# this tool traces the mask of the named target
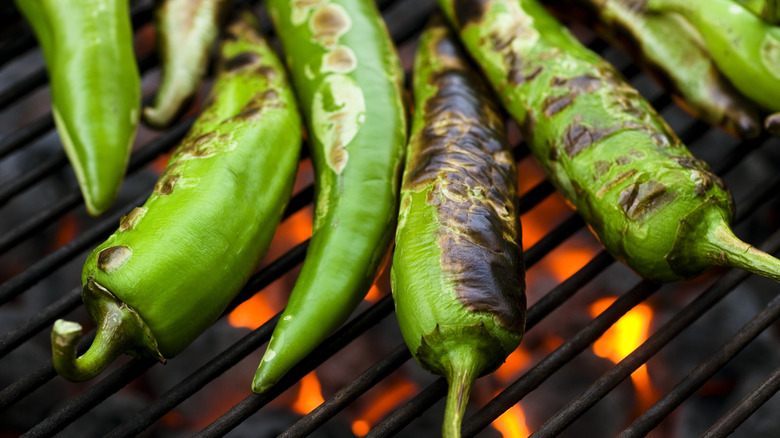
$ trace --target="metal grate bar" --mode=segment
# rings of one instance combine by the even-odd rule
[[[747,395],[733,408],[701,436],[703,438],[722,438],[729,435],[750,416],[776,393],[780,388],[780,366],[772,372],[772,374]]]
[[[746,324],[711,356],[690,373],[676,386],[645,412],[626,429],[621,433],[620,437],[644,436],[686,399],[691,395],[731,359],[739,353],[743,348],[780,317],[780,296],[777,296],[760,312]],[[780,231],[773,235],[768,243],[775,251],[780,249]]]
[[[735,288],[738,284],[749,276],[748,272],[741,270],[730,270],[729,272],[677,314],[638,348],[606,373],[576,398],[559,411],[535,432],[532,436],[537,437],[547,437],[554,436],[566,428],[578,418],[588,409],[594,405],[657,352]],[[774,251],[780,249],[780,231],[767,241],[766,246]],[[636,430],[627,430],[628,436],[632,436]],[[670,407],[663,416],[667,415],[674,407]],[[664,417],[658,416],[658,423]]]
[[[385,317],[392,313],[394,306],[391,295],[388,294],[367,310],[349,322],[326,340],[310,354],[288,372],[277,384],[264,394],[251,394],[234,406],[204,429],[198,433],[198,437],[220,436],[224,435],[295,383],[357,337],[378,323]]]
[[[0,159],[4,158],[8,155],[26,145],[34,141],[43,135],[55,128],[54,122],[51,113],[49,113],[37,119],[33,122],[19,129],[0,140]]]
[[[297,422],[276,438],[286,438],[303,437],[313,433],[320,426],[340,412],[349,404],[356,400],[375,385],[388,376],[412,357],[405,343],[401,343],[391,353],[371,367],[354,380]]]

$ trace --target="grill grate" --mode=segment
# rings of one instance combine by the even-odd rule
[[[638,279],[601,250],[573,275],[553,287],[529,307],[527,327],[530,334],[559,316],[562,309],[591,285],[620,269],[620,297],[598,316],[576,327],[574,332],[464,421],[463,437],[489,436],[488,425],[535,390],[548,391],[544,384],[568,366],[626,313],[643,302],[682,290],[703,291],[688,302],[674,307],[674,311],[639,348],[600,376],[594,375],[579,395],[575,392],[566,405],[537,423],[533,437],[567,436],[567,429],[653,358],[745,282],[757,283],[759,288],[777,288],[740,270],[714,270],[697,282],[663,286]],[[114,230],[122,214],[143,203],[155,181],[142,179],[131,193],[123,187],[124,202],[99,219],[85,219],[85,230],[55,250],[45,251],[37,238],[69,215],[81,215],[84,205],[64,155],[59,149],[13,179],[0,174],[0,219],[20,208],[30,213],[0,232],[0,312],[34,307],[24,319],[0,334],[0,370],[21,347],[46,337],[54,320],[83,310],[77,280],[84,255]],[[195,394],[234,371],[243,359],[256,360],[280,314],[224,348],[213,349],[188,372],[171,379],[168,390],[98,433],[114,437],[136,436],[152,428],[153,436],[168,436],[159,422]],[[743,328],[717,342],[722,344],[711,357],[703,359],[683,380],[670,386],[660,400],[630,423],[622,426],[624,436],[669,435],[670,426],[660,427],[722,368],[759,335],[773,336],[768,328],[780,317],[780,299],[776,298],[751,314]],[[285,391],[393,313],[392,298],[388,295],[359,313],[304,360],[267,395],[249,394],[250,374],[240,373],[246,389],[243,399],[231,401],[210,424],[202,425],[198,436],[224,436],[253,417],[259,411],[269,409]],[[766,136],[740,143],[676,111],[669,95],[657,93],[649,97],[654,107],[675,117],[669,120],[686,143],[707,160],[729,184],[747,174],[752,175],[760,163],[777,163],[777,140]],[[138,385],[158,365],[154,360],[134,358],[118,364],[89,384],[68,386],[68,395],[53,392],[51,404],[58,406],[22,430],[0,429],[0,437],[26,431],[26,436],[54,436],[130,385]],[[47,112],[17,126],[11,114],[32,100],[47,81],[40,64],[0,88],[0,173],[54,132],[51,114]],[[414,366],[399,334],[394,333],[385,355],[364,370],[353,372],[350,381],[309,414],[285,424],[284,437],[313,436],[357,400],[403,367]],[[770,252],[780,251],[780,231],[766,238],[773,225],[763,218],[776,216],[780,177],[766,176],[763,181],[742,182],[735,194],[739,209],[735,223],[749,225],[752,240]],[[423,24],[436,8],[434,0],[386,0],[378,2],[391,34],[407,62]],[[425,387],[375,425],[366,437],[413,436],[408,427],[417,417],[424,417],[446,393],[444,379],[428,376]],[[725,436],[754,414],[767,415],[758,409],[778,391],[780,368],[759,377],[762,381],[738,403],[719,410],[706,436]],[[22,373],[9,374],[0,393],[0,417],[59,380],[48,357],[29,364]],[[159,134],[145,132],[132,156],[127,180],[138,181],[152,162],[178,144],[193,122],[190,118]],[[296,268],[304,259],[308,239],[255,273],[226,313]],[[572,212],[524,253],[529,270],[558,248],[569,246],[570,237],[584,233],[584,222]],[[0,79],[35,50],[35,41],[26,30],[20,35],[0,34]],[[633,84],[647,79],[621,54],[586,32],[582,33],[592,49],[609,56]],[[543,180],[522,195],[518,212],[524,216],[555,195],[552,185]],[[65,291],[59,298],[42,302],[28,298],[49,285],[40,283],[62,273],[73,281],[58,287]],[[150,1],[136,1],[133,11],[133,24],[137,36],[149,28],[151,10]],[[295,194],[285,213],[285,219],[311,205],[313,190],[309,185]],[[37,201],[41,186],[54,177],[67,180],[67,189],[44,202]],[[13,262],[34,246],[45,255],[16,274],[12,269]],[[157,65],[153,54],[141,54],[139,65],[145,78],[152,77]],[[0,20],[7,24],[19,19],[8,4],[0,12]],[[528,150],[521,142],[514,150],[517,161],[530,160]],[[438,431],[439,411],[431,415]],[[85,336],[84,346],[90,343],[95,331]],[[271,31],[267,18],[263,23],[267,34]]]

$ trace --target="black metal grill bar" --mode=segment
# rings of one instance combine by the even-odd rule
[[[375,385],[388,376],[412,357],[406,344],[401,343],[388,355],[364,372],[354,380],[297,422],[276,438],[291,438],[308,436],[324,423],[341,411],[352,402],[356,400]]]
[[[25,32],[24,34],[5,42],[0,48],[0,69],[2,66],[36,46],[36,38],[29,32]]]
[[[54,129],[55,125],[51,113],[37,119],[33,122],[8,135],[0,140],[0,159],[4,158],[11,153],[34,141],[48,132]]]
[[[595,404],[664,346],[694,322],[750,275],[745,271],[735,269],[730,271],[671,319],[638,348],[607,372],[580,395],[553,416],[531,435],[536,438],[555,436],[581,416],[584,412]],[[652,418],[656,421],[654,425],[671,412],[679,403],[673,405],[665,397],[656,404],[665,409],[657,408]],[[780,249],[780,232],[776,232],[765,244],[773,252]],[[639,430],[649,430],[637,425],[640,429],[628,428],[625,436],[644,436]],[[648,411],[639,418],[646,418]]]
[[[780,367],[778,367],[762,382],[710,428],[702,436],[702,438],[721,438],[729,435],[751,415],[776,393],[780,390]]]
[[[644,436],[664,418],[700,387],[721,368],[762,332],[780,317],[780,296],[777,296],[760,312],[746,324],[711,356],[690,373],[676,386],[646,411],[621,433],[621,437],[627,437]],[[772,237],[770,245],[775,250],[780,250],[780,232],[776,232]]]
[[[197,434],[198,437],[222,436],[231,430],[280,394],[296,383],[302,378],[353,340],[393,312],[394,307],[392,296],[388,294],[367,310],[350,321],[327,339],[310,354],[294,367],[276,384],[267,392],[263,394],[251,394]]]

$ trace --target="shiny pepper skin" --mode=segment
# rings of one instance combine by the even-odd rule
[[[257,394],[266,391],[332,332],[345,321],[369,290],[389,252],[395,227],[403,152],[407,134],[406,110],[403,100],[403,76],[398,57],[383,20],[372,0],[268,0],[266,4],[283,47],[308,130],[311,155],[315,174],[315,214],[312,235],[304,263],[288,302],[254,377],[252,388]]]
[[[82,328],[75,323],[58,319],[52,333],[54,365],[58,373],[70,380],[86,380],[98,374],[122,352],[154,356],[161,360],[174,356],[187,346],[219,316],[247,280],[269,245],[291,192],[299,158],[302,132],[294,97],[283,68],[273,51],[257,33],[255,17],[245,14],[230,26],[221,48],[221,59],[210,102],[174,153],[146,203],[123,217],[118,230],[88,256],[81,275],[84,285],[82,295],[88,310],[98,326],[95,340],[85,354],[76,359],[76,349]]]
[[[89,214],[98,215],[110,207],[120,189],[136,133],[140,104],[140,78],[133,51],[132,31],[127,0],[17,0],[16,4],[33,29],[42,50],[49,75],[53,117],[66,153],[73,167]]]
[[[729,228],[734,209],[731,196],[719,178],[711,172],[706,164],[694,157],[644,98],[628,84],[612,66],[586,48],[535,0],[440,0],[440,4],[470,53],[484,72],[506,108],[518,123],[529,148],[541,164],[549,179],[585,220],[607,250],[647,279],[668,281],[695,276],[712,265],[735,266],[780,281],[780,261],[737,239]]]
[[[756,105],[740,94],[719,70],[694,28],[678,14],[649,12],[644,9],[645,0],[573,0],[561,4],[559,9],[562,13],[571,9],[570,3],[583,6],[595,19],[599,35],[610,41],[623,46],[634,54],[639,64],[673,94],[675,100],[695,116],[730,133],[742,138],[753,138],[761,133],[761,123]]]
[[[776,112],[780,111],[780,26],[769,25],[747,9],[732,0],[647,0],[647,8],[654,11],[668,11],[681,14],[699,31],[711,55],[721,70],[742,93],[770,111]]]
[[[187,103],[193,98],[207,69],[212,46],[216,42],[222,22],[233,4],[233,0],[163,0],[157,5],[155,13],[155,25],[158,55],[161,63],[161,78],[154,105],[143,109],[143,120],[152,127],[162,128],[169,126],[186,108]]]
[[[524,332],[526,303],[520,222],[517,213],[517,173],[513,155],[506,139],[503,117],[488,86],[471,66],[445,22],[440,17],[431,23],[421,36],[414,68],[415,113],[402,185],[401,204],[391,276],[397,317],[405,341],[419,364],[430,371],[445,376],[449,385],[443,430],[444,437],[459,437],[461,424],[472,384],[480,376],[496,369],[519,344]]]

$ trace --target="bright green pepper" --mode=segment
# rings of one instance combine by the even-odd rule
[[[407,130],[402,88],[403,75],[396,52],[381,16],[372,0],[267,0],[267,6],[284,49],[302,111],[307,122],[311,153],[315,174],[315,215],[312,234],[306,258],[287,305],[258,368],[252,386],[253,391],[260,393],[266,391],[327,336],[346,320],[368,291],[389,251],[394,232],[398,206],[398,189]]]
[[[695,116],[712,125],[743,138],[751,138],[760,135],[761,125],[756,106],[737,91],[718,69],[694,28],[679,15],[667,13],[652,13],[641,9],[641,0],[574,0],[585,6],[601,25],[596,27],[602,37],[616,44],[623,45],[634,54],[640,64],[662,83],[673,95],[680,104]]]
[[[652,10],[677,12],[682,15],[697,28],[710,52],[720,69],[742,93],[767,109],[774,112],[780,111],[780,27],[768,24],[745,8],[731,0],[647,0],[647,7]]]
[[[739,3],[762,19],[764,21],[770,24],[780,24],[780,0],[735,0]]]
[[[220,69],[212,93],[212,100],[173,155],[146,203],[121,219],[119,229],[89,255],[83,269],[83,297],[89,313],[98,324],[95,341],[83,356],[76,358],[76,349],[82,328],[76,323],[58,320],[52,333],[54,364],[59,374],[71,380],[85,380],[95,376],[123,352],[155,356],[161,360],[174,356],[188,345],[217,318],[245,283],[269,245],[291,192],[300,152],[301,126],[294,98],[283,68],[273,51],[257,33],[255,18],[248,14],[231,25],[221,49]]]
[[[403,180],[398,228],[391,276],[397,317],[406,343],[420,365],[433,372],[445,376],[449,386],[443,431],[444,437],[458,437],[470,390],[476,378],[497,368],[519,344],[524,333],[526,302],[520,223],[517,214],[517,173],[511,149],[506,139],[502,113],[494,101],[494,96],[477,72],[472,69],[454,36],[443,21],[434,20],[421,36],[414,69],[415,112]]]
[[[534,0],[439,0],[472,56],[482,68],[507,109],[518,123],[530,149],[541,164],[549,179],[586,221],[608,251],[646,278],[663,281],[695,276],[710,266],[735,266],[780,281],[780,261],[737,239],[729,227],[733,214],[732,198],[720,179],[710,171],[707,165],[693,156],[646,100],[624,80],[615,68],[586,48]]]
[[[186,103],[193,98],[206,71],[211,48],[217,39],[221,23],[232,5],[232,0],[163,0],[156,6],[155,19],[158,55],[161,61],[161,79],[154,106],[144,108],[143,115],[144,121],[151,126],[163,128],[169,125],[186,107]]]
[[[41,47],[49,74],[53,116],[65,151],[74,169],[88,212],[92,215],[99,215],[113,203],[123,179],[136,133],[140,103],[140,78],[133,51],[132,31],[127,0],[16,0],[17,6],[32,26]]]

